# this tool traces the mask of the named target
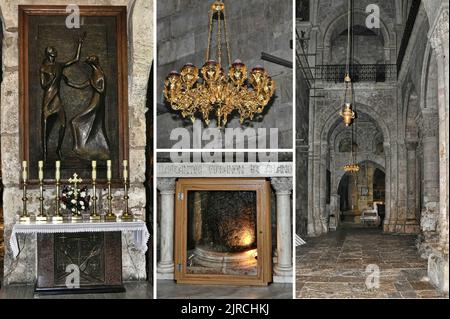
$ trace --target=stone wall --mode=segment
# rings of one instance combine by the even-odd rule
[[[278,128],[278,148],[292,148],[292,100],[293,96],[292,77],[292,69],[261,60],[261,53],[265,52],[292,62],[292,51],[290,45],[292,37],[292,1],[275,2],[271,0],[245,1],[230,0],[226,3],[227,20],[232,63],[236,58],[242,60],[250,69],[258,64],[264,66],[276,82],[277,88],[273,102],[270,107],[260,119],[250,122],[249,126],[257,128]],[[208,12],[210,3],[200,0],[185,1],[171,0],[157,2],[158,38],[157,100],[159,113],[157,123],[158,148],[171,148],[176,141],[170,141],[169,137],[172,129],[178,127],[192,128],[190,121],[183,121],[178,114],[168,112],[169,107],[164,104],[164,98],[162,93],[165,77],[173,70],[180,70],[185,63],[192,63],[199,67],[204,64],[208,35]],[[239,119],[234,116],[232,120],[227,124],[228,128],[240,127]],[[215,126],[212,121],[211,127]]]
[[[305,77],[301,69],[297,67],[296,78],[296,181],[296,231],[299,236],[304,236],[307,232],[308,200],[308,154],[309,132],[309,108],[310,94]]]
[[[130,133],[129,138],[130,182],[130,208],[135,215],[141,218],[145,218],[145,207],[146,201],[144,184],[145,178],[145,166],[146,124],[145,120],[147,83],[149,78],[153,48],[153,6],[152,1],[142,0],[78,0],[77,5],[124,5],[128,7],[129,72],[128,76],[129,120]],[[19,188],[20,178],[19,133],[18,58],[18,4],[69,4],[73,2],[65,0],[50,1],[38,0],[1,0],[0,12],[4,30],[3,51],[3,63],[4,79],[1,89],[1,135],[2,175],[5,188],[3,196],[3,202],[5,222],[5,242],[9,241],[12,227],[17,219],[17,215],[21,210],[21,192]],[[35,279],[36,247],[36,236],[28,235],[20,238],[20,246],[22,250],[18,259],[14,259],[8,247],[5,258],[5,276],[4,280],[6,284],[22,282],[32,283]],[[145,257],[132,247],[129,235],[122,237],[123,261],[123,280],[145,279]],[[38,204],[36,191],[30,191],[30,198],[29,207],[30,211],[37,211]],[[51,191],[46,191],[45,209],[52,208]],[[113,203],[116,209],[121,210],[121,202],[117,200]],[[114,189],[114,198],[119,199],[122,192]],[[105,198],[105,192],[101,190],[100,197]]]

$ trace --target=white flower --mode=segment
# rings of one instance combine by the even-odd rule
[[[80,195],[83,199],[86,195],[86,192],[84,191],[80,193]]]
[[[81,206],[81,210],[85,210],[85,206]]]
[[[68,195],[72,195],[73,193],[73,191],[69,191],[68,194]]]
[[[79,201],[80,206],[81,205],[84,205],[84,202],[83,201]]]
[[[72,199],[71,202],[72,204],[76,204],[76,200],[74,199]]]
[[[61,204],[61,207],[62,209],[66,209],[66,205],[65,204]]]
[[[74,212],[76,211],[75,208],[72,208],[71,211]]]

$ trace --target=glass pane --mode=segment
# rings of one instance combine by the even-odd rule
[[[188,197],[187,266],[187,274],[194,274],[248,275],[257,276],[257,205],[255,191],[188,191]]]

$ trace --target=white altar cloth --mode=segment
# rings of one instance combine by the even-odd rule
[[[12,250],[14,258],[16,258],[20,252],[19,245],[17,238],[17,234],[24,234],[43,233],[47,234],[52,233],[69,233],[92,232],[133,232],[133,245],[144,254],[148,250],[147,243],[150,236],[149,232],[144,221],[140,220],[135,220],[133,221],[101,222],[94,222],[86,221],[75,223],[53,223],[49,222],[45,223],[37,223],[33,222],[21,224],[17,223],[13,226],[12,233],[10,239],[10,246]]]

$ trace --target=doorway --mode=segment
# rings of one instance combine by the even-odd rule
[[[383,168],[379,165],[370,161],[364,161],[359,163],[360,169],[357,173],[345,173],[341,179],[338,186],[338,194],[340,198],[339,206],[341,214],[341,221],[348,224],[360,224],[360,216],[364,210],[369,210],[376,209],[380,217],[380,226],[382,225],[385,215],[385,173]]]

